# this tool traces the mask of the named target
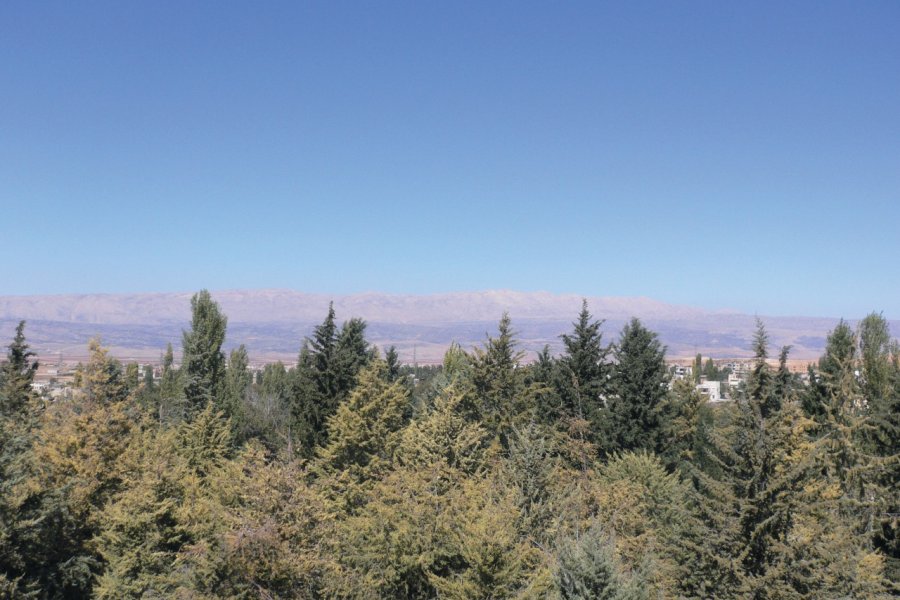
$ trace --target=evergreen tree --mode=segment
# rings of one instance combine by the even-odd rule
[[[95,339],[90,342],[91,359],[83,369],[82,387],[74,401],[53,402],[41,415],[40,424],[28,436],[29,446],[20,454],[14,477],[8,490],[15,516],[5,534],[19,559],[11,565],[22,590],[40,590],[40,598],[89,598],[94,579],[104,566],[90,542],[100,527],[99,515],[102,508],[118,490],[122,476],[120,456],[129,439],[133,424],[126,396],[121,366]]]
[[[643,589],[640,581],[629,582],[624,575],[616,557],[613,542],[604,534],[599,526],[595,525],[580,536],[564,542],[559,549],[557,566],[554,575],[557,591],[561,600],[641,600],[651,598]]]
[[[225,356],[221,349],[225,339],[227,320],[207,290],[203,290],[193,296],[191,300],[192,315],[191,330],[183,332],[183,347],[182,368],[184,391],[188,416],[192,415],[203,408],[208,402],[221,407],[225,381]]]
[[[472,381],[476,397],[479,404],[478,410],[483,424],[505,446],[509,435],[517,423],[526,422],[533,417],[529,404],[531,399],[525,385],[523,371],[519,370],[519,364],[525,354],[516,348],[517,344],[508,314],[504,313],[499,323],[497,337],[489,337],[482,348],[476,348],[473,362]]]
[[[719,381],[719,372],[712,358],[707,358],[703,370],[703,375],[707,381]]]
[[[712,438],[712,451],[708,453],[715,477],[695,470],[694,479],[703,496],[699,504],[701,519],[708,524],[698,559],[685,582],[695,595],[729,598],[761,598],[882,597],[881,560],[865,547],[868,541],[857,525],[859,517],[846,509],[860,505],[847,502],[848,494],[840,491],[845,483],[857,482],[861,474],[848,468],[838,456],[858,465],[846,443],[854,426],[845,420],[842,427],[832,428],[833,406],[827,406],[821,426],[830,431],[810,445],[809,436],[815,426],[799,412],[791,387],[778,384],[786,372],[787,351],[783,351],[778,372],[773,374],[766,361],[768,336],[760,322],[754,342],[756,358],[746,391],[738,397],[727,436]],[[847,356],[839,340],[847,338],[840,329],[831,344],[839,355]],[[827,364],[833,357],[822,360]]]
[[[35,433],[34,428],[39,415],[31,385],[38,366],[24,336],[25,321],[21,321],[17,326],[15,336],[8,348],[7,359],[0,366],[0,598],[40,598],[41,587],[39,581],[31,571],[31,551],[26,542],[28,522],[32,514],[23,510],[22,486],[32,474],[36,466],[31,449]]]
[[[162,362],[161,377],[159,387],[159,396],[158,417],[160,422],[166,422],[177,421],[184,417],[184,389],[181,383],[180,370],[175,368],[172,344],[168,343]]]
[[[225,416],[237,421],[241,419],[246,396],[252,383],[252,376],[248,369],[249,365],[249,357],[245,346],[241,344],[238,348],[233,349],[230,353],[225,377],[224,394],[222,405]],[[239,429],[239,424],[235,422],[235,427]]]
[[[326,422],[355,385],[357,373],[374,357],[365,339],[366,323],[360,319],[352,319],[344,323],[339,331],[336,325],[333,304],[329,304],[329,311],[323,323],[315,328],[312,336],[305,340],[301,349],[297,367],[294,372],[293,397],[291,404],[295,434],[300,442],[300,452],[310,456],[316,447],[323,445],[327,437]]]
[[[391,345],[387,350],[385,354],[385,361],[387,365],[387,376],[389,381],[393,382],[400,378],[400,371],[401,365],[399,361],[399,356],[396,350],[395,346]]]
[[[20,321],[16,328],[15,337],[8,347],[7,359],[0,367],[0,416],[14,417],[25,412],[33,396],[31,385],[38,367],[38,362],[31,359],[36,355],[30,349],[24,336],[25,321]]]
[[[624,326],[620,339],[614,350],[615,364],[612,380],[612,393],[609,399],[603,448],[607,454],[618,451],[641,449],[661,452],[666,444],[662,434],[668,429],[668,421],[671,417],[667,388],[668,372],[665,362],[665,349],[660,343],[657,335],[644,327],[635,317]]]
[[[334,369],[336,386],[336,397],[340,398],[347,394],[356,384],[356,378],[361,369],[369,363],[374,357],[374,351],[370,349],[365,337],[366,323],[362,319],[352,318],[343,324],[337,336]]]
[[[86,401],[102,404],[109,404],[122,401],[128,396],[129,391],[121,363],[108,355],[108,349],[103,347],[99,338],[93,338],[89,343],[90,360],[83,370],[82,375],[82,391]]]
[[[560,415],[549,415],[555,419],[560,419],[567,429],[574,419],[588,424],[589,444],[599,444],[598,434],[602,429],[604,404],[610,392],[611,366],[608,361],[609,347],[603,345],[601,329],[603,320],[593,320],[584,299],[577,321],[573,323],[573,332],[561,336],[565,351],[558,361],[558,369],[555,379],[555,388],[560,400],[561,408]]]
[[[891,342],[888,322],[879,314],[871,313],[859,324],[859,339],[862,362],[861,376],[866,407],[867,422],[866,439],[875,463],[879,466],[876,478],[878,491],[875,528],[875,543],[877,548],[883,552],[887,561],[887,571],[890,581],[900,581],[900,349],[896,341]]]
[[[139,367],[136,362],[130,362],[125,365],[123,379],[127,396],[137,392],[140,385],[140,376]]]
[[[376,361],[360,373],[360,381],[346,402],[340,405],[334,416],[329,419],[329,443],[321,450],[319,463],[323,472],[341,475],[361,483],[374,478],[388,469],[393,462],[395,451],[401,439],[401,432],[409,416],[408,390],[398,383],[387,383],[386,364],[382,361]]]

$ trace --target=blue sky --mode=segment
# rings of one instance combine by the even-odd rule
[[[273,287],[332,293],[372,290],[413,293],[502,288],[600,295],[645,295],[669,302],[765,313],[859,317],[874,309],[900,319],[900,2],[690,2],[552,3],[508,2],[137,3],[92,2],[0,3],[0,210],[0,294],[153,291]]]

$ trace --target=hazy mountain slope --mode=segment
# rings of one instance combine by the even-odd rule
[[[369,321],[369,338],[381,347],[395,343],[405,360],[437,361],[451,340],[470,347],[481,342],[488,331],[493,331],[502,312],[509,311],[524,348],[535,352],[546,344],[559,351],[559,334],[568,331],[581,306],[581,296],[538,292],[494,291],[450,293],[418,296],[366,293],[333,297],[285,290],[231,290],[212,293],[229,318],[228,345],[246,344],[256,359],[294,358],[304,337],[323,318],[332,299],[339,320],[357,316]],[[0,336],[9,339],[18,319],[29,320],[28,333],[31,343],[41,353],[81,354],[90,336],[99,335],[122,357],[156,358],[169,340],[178,349],[182,331],[189,323],[191,293],[143,293],[0,297]],[[638,316],[661,335],[672,356],[691,356],[697,352],[718,357],[748,356],[755,316],[672,305],[646,298],[588,297],[591,313],[605,320],[605,339],[612,340],[630,316]],[[794,358],[815,358],[821,353],[827,333],[838,319],[795,317],[763,317],[775,345],[791,344]],[[892,323],[895,333],[900,331],[897,321]]]

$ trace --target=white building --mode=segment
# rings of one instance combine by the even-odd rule
[[[697,391],[708,396],[710,402],[718,402],[723,400],[721,392],[721,382],[715,381],[703,381],[696,387]]]

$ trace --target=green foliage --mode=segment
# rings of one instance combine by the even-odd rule
[[[30,349],[26,342],[24,333],[25,321],[20,321],[16,328],[15,337],[8,347],[7,359],[0,367],[0,415],[10,417],[26,412],[33,396],[31,385],[38,367],[38,362],[31,359],[36,355]]]
[[[826,350],[807,387],[788,369],[788,348],[782,349],[777,369],[768,363],[768,336],[760,323],[754,340],[755,360],[749,380],[733,402],[709,404],[690,381],[674,381],[669,391],[662,345],[637,319],[627,324],[611,358],[585,304],[558,360],[545,348],[534,365],[524,365],[506,314],[497,334],[470,355],[454,344],[439,368],[402,367],[390,349],[382,362],[365,341],[365,323],[354,318],[337,328],[332,311],[304,344],[295,370],[273,362],[252,383],[244,346],[232,351],[226,369],[221,351],[225,320],[205,291],[194,297],[194,327],[185,336],[185,365],[176,370],[171,345],[164,356],[160,385],[117,362],[95,339],[71,397],[45,403],[32,393],[33,360],[20,325],[0,375],[0,598],[227,598],[604,598],[627,600],[658,598],[886,598],[897,578],[899,352],[879,314],[862,321],[858,336],[842,321],[829,336]],[[704,373],[711,377],[716,365],[707,359]]]
[[[645,449],[659,452],[664,450],[666,443],[662,433],[668,428],[671,409],[668,400],[668,371],[665,364],[665,348],[661,346],[656,334],[648,330],[635,318],[624,327],[614,352],[615,364],[612,379],[612,389],[606,413],[603,449],[607,454],[618,451]]]
[[[386,350],[384,359],[387,366],[387,377],[390,382],[396,381],[400,376],[400,371],[401,365],[399,361],[399,356],[394,345],[392,345]]]
[[[347,396],[355,384],[357,375],[362,368],[372,360],[373,354],[365,339],[366,323],[360,319],[352,319],[344,323],[339,331],[336,325],[333,305],[329,304],[329,313],[323,323],[315,328],[312,336],[305,340],[300,352],[297,368],[293,372],[293,391],[290,409],[293,419],[293,435],[299,442],[298,452],[310,457],[316,448],[324,444],[327,439],[327,421],[335,412],[338,406]]]
[[[227,320],[207,290],[202,290],[193,296],[191,300],[192,318],[190,331],[183,332],[182,380],[188,418],[211,402],[221,407],[224,399],[225,371],[225,356],[221,349],[225,339]]]
[[[585,443],[596,446],[601,443],[600,434],[604,428],[605,419],[604,408],[610,391],[611,365],[608,360],[609,347],[603,346],[601,328],[603,321],[595,321],[587,309],[587,302],[583,301],[582,308],[577,321],[573,323],[573,332],[561,336],[565,351],[556,363],[550,360],[547,348],[539,361],[539,368],[543,375],[538,375],[539,380],[552,385],[555,395],[542,394],[541,417],[548,422],[558,424],[567,430],[574,421],[590,424],[583,429],[586,435]]]
[[[226,372],[223,398],[221,405],[225,415],[238,420],[241,418],[246,397],[252,383],[252,376],[249,370],[249,357],[245,346],[241,344],[238,348],[233,349],[229,356]]]
[[[554,574],[557,594],[561,600],[637,600],[651,597],[643,589],[639,578],[630,579],[624,575],[616,557],[612,541],[605,535],[599,526],[594,525],[580,536],[564,542],[558,552],[558,561]]]
[[[157,409],[159,422],[164,423],[175,422],[183,418],[185,407],[184,390],[181,380],[181,371],[174,366],[174,355],[171,343],[169,343],[163,356],[161,376],[158,394],[159,402]]]
[[[518,367],[525,354],[518,350],[508,314],[504,313],[499,323],[497,337],[489,337],[482,348],[476,348],[472,363],[472,378],[479,416],[485,428],[495,436],[501,444],[506,445],[509,436],[516,426],[533,418],[534,403],[532,391],[526,388],[523,370]]]
[[[316,467],[327,477],[336,494],[341,496],[342,509],[352,511],[358,503],[357,498],[369,485],[371,481],[382,477],[392,466],[395,452],[400,442],[403,428],[409,416],[409,401],[407,389],[399,382],[391,383],[387,382],[387,365],[382,361],[374,361],[359,374],[359,383],[345,403],[341,404],[328,423],[328,444],[321,449]]]

